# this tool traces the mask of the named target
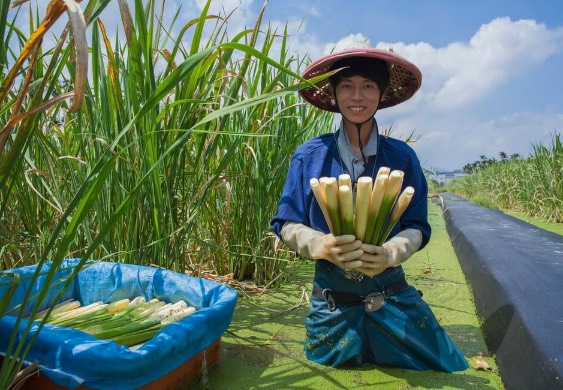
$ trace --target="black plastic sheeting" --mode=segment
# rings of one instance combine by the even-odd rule
[[[507,390],[518,389],[563,389],[563,236],[543,230],[499,211],[481,207],[455,195],[447,194],[442,196],[444,215],[447,230],[460,263],[473,292],[477,311],[483,320],[482,328],[490,351],[495,354],[502,379]]]

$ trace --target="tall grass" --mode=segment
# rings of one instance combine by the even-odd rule
[[[80,258],[75,274],[92,258],[162,267],[182,272],[210,269],[218,273],[231,273],[239,279],[252,276],[257,283],[266,283],[279,274],[289,256],[279,251],[267,225],[275,209],[291,153],[313,130],[313,124],[330,124],[332,116],[309,109],[297,101],[296,92],[307,84],[295,72],[302,60],[286,55],[285,34],[261,28],[261,13],[254,27],[227,39],[224,19],[208,14],[209,2],[198,18],[179,27],[179,34],[173,36],[175,17],[167,27],[159,17],[161,11],[154,0],[119,3],[125,37],[110,40],[103,22],[103,12],[109,1],[92,0],[82,5],[84,12],[71,1],[51,1],[48,21],[31,14],[28,35],[15,27],[15,15],[8,21],[8,1],[0,0],[0,38],[7,43],[0,51],[1,92],[0,129],[0,271],[30,264],[52,264],[38,297],[27,294],[21,306],[11,302],[13,288],[20,282],[16,274],[7,272],[0,275],[0,319],[9,313],[18,316],[18,325],[26,315],[44,308],[48,289],[56,283],[56,273],[68,256]],[[29,322],[21,339],[12,334],[0,374],[0,388],[5,388],[13,381],[32,341]],[[59,41],[51,47],[41,37],[68,11],[67,6],[74,8],[73,26],[61,33]],[[78,45],[87,33],[90,44],[86,51]],[[72,282],[72,277],[61,286],[59,297]],[[203,31],[211,25],[212,32],[205,41]]]
[[[267,238],[267,222],[273,213],[291,151],[307,137],[312,123],[329,122],[330,116],[317,114],[298,102],[295,92],[299,87],[295,82],[297,75],[290,70],[300,67],[299,60],[285,54],[285,36],[274,31],[260,32],[260,18],[254,29],[245,31],[226,42],[222,23],[218,18],[208,41],[192,41],[188,49],[181,44],[181,35],[170,49],[160,47],[164,29],[156,18],[158,11],[153,0],[144,5],[136,0],[134,15],[123,14],[126,40],[110,43],[101,18],[90,22],[91,78],[86,86],[86,95],[80,110],[74,115],[67,115],[68,106],[59,105],[35,121],[38,129],[26,147],[20,176],[13,176],[10,190],[3,194],[5,230],[3,264],[5,269],[35,261],[43,252],[56,224],[79,187],[91,176],[93,167],[111,165],[89,212],[81,222],[67,255],[80,256],[97,240],[91,257],[140,264],[151,264],[181,271],[203,261],[198,248],[206,243],[211,245],[210,262],[215,263],[215,253],[229,253],[229,260],[212,266],[220,272],[233,272],[239,277],[248,276],[247,260],[255,264],[256,256],[273,257],[273,244],[265,254],[257,243]],[[61,94],[74,82],[75,66],[69,59],[71,48],[67,48],[56,61],[58,83],[52,83],[52,88]],[[193,28],[192,39],[201,39],[204,26],[210,16],[204,11],[198,20],[189,22],[181,31]],[[279,53],[270,53],[275,40],[281,40]],[[242,98],[245,104],[236,106]]]
[[[297,95],[286,95],[282,100],[270,101],[257,106],[251,111],[238,113],[230,117],[233,128],[245,128],[255,136],[244,139],[233,137],[223,139],[222,148],[230,147],[234,143],[238,144],[237,156],[223,173],[220,185],[214,189],[208,198],[197,231],[197,236],[204,240],[196,242],[203,255],[204,267],[210,267],[221,274],[233,273],[236,278],[241,279],[251,277],[259,284],[267,283],[280,274],[285,266],[288,256],[278,253],[283,250],[269,229],[269,222],[276,211],[279,198],[285,179],[289,162],[296,146],[319,131],[329,131],[332,126],[332,115],[316,113],[297,99]],[[291,82],[291,76],[276,69],[267,69],[264,63],[253,63],[251,73],[253,78],[247,80],[249,93],[274,91]],[[283,54],[283,45],[280,61],[289,67],[300,67],[295,58],[288,58]],[[265,39],[260,52],[268,56],[273,42],[273,34],[270,39]]]
[[[533,154],[523,159],[512,159],[493,163],[488,167],[478,172],[452,182],[448,185],[447,189],[487,207],[491,207],[525,212],[531,216],[536,216],[553,222],[563,222],[563,144],[560,133],[554,133],[550,146],[540,145],[533,145]]]

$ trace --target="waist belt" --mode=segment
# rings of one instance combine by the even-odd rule
[[[373,293],[367,295],[363,295],[356,293],[334,291],[328,288],[324,289],[317,287],[313,287],[313,296],[325,300],[329,307],[330,311],[334,311],[336,307],[335,304],[350,305],[354,305],[365,304],[375,297],[388,298],[386,297],[402,292],[410,286],[405,279],[396,282],[385,285],[382,291]]]

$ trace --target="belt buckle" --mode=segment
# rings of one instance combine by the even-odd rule
[[[385,301],[385,296],[383,292],[375,292],[377,293],[372,293],[366,296],[363,300],[365,307],[365,311],[367,312],[371,312],[379,310],[383,305]]]

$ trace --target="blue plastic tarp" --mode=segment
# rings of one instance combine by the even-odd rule
[[[70,388],[85,387],[93,389],[136,389],[164,376],[215,342],[227,329],[232,319],[238,292],[224,284],[156,268],[108,262],[94,261],[86,265],[78,274],[61,300],[72,298],[80,300],[83,306],[97,301],[109,302],[121,299],[143,296],[148,300],[155,298],[167,302],[176,302],[181,299],[197,309],[194,314],[161,329],[154,338],[144,343],[137,351],[110,341],[99,339],[80,331],[68,328],[44,325],[26,357],[27,362],[41,361],[40,371],[56,384]],[[20,274],[22,280],[9,307],[14,307],[23,301],[26,290],[33,281],[30,277],[37,269],[37,265],[10,270]],[[16,322],[16,316],[7,315],[0,319],[0,352],[4,354]],[[78,260],[67,260],[57,273],[57,278],[64,280]],[[53,283],[42,310],[52,304],[62,284]],[[45,278],[41,276],[34,282],[33,291],[38,293]],[[21,335],[27,323],[25,319],[16,330]],[[4,295],[8,286],[0,284],[0,296]],[[33,325],[32,335],[37,329],[38,325]],[[48,270],[48,263],[43,270]]]

